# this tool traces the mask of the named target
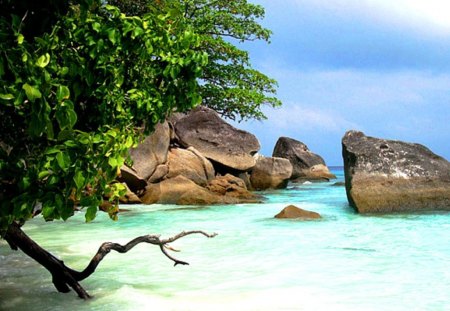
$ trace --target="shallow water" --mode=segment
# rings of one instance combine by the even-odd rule
[[[83,269],[103,241],[126,242],[137,236],[152,233],[160,233],[165,237],[186,230],[199,229],[220,234],[211,240],[201,236],[189,236],[171,245],[183,251],[173,255],[189,262],[190,266],[174,266],[155,246],[140,245],[126,254],[109,253],[95,273],[81,284],[95,298],[87,302],[80,301],[74,293],[62,294],[56,292],[47,271],[21,253],[10,251],[4,241],[0,241],[0,310],[272,310],[450,310],[450,213],[403,214],[384,216],[362,216],[355,213],[347,204],[344,187],[333,186],[333,181],[328,183],[297,185],[286,190],[265,192],[266,202],[262,204],[200,207],[158,206],[130,206],[131,211],[122,213],[118,222],[112,222],[102,213],[93,223],[84,224],[82,213],[65,222],[44,223],[41,218],[32,220],[23,228],[32,238],[76,269]],[[312,221],[279,220],[272,217],[288,204],[294,204],[305,209],[319,212],[324,220]],[[336,171],[340,182],[343,178],[342,171]]]

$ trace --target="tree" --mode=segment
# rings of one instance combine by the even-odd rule
[[[200,36],[200,44],[198,49],[207,53],[210,60],[205,67],[200,78],[200,93],[202,97],[202,104],[215,110],[223,116],[233,120],[262,119],[266,118],[261,110],[263,105],[274,107],[280,106],[281,102],[275,97],[276,91],[276,81],[268,77],[259,71],[252,68],[248,52],[239,48],[238,44],[247,41],[263,40],[268,42],[272,32],[260,25],[258,21],[263,18],[265,13],[263,7],[243,0],[220,1],[214,0],[171,0],[149,1],[109,0],[124,11],[139,14],[155,9],[165,12],[175,9],[182,10],[187,21]]]
[[[60,292],[67,292],[71,286],[83,299],[89,297],[78,282],[89,275],[72,270],[31,240],[21,229],[22,224],[41,213],[45,220],[69,219],[77,208],[85,210],[86,221],[93,220],[106,195],[113,204],[107,211],[112,219],[117,219],[117,199],[124,191],[124,186],[115,182],[119,169],[124,163],[129,148],[137,144],[139,127],[149,132],[172,111],[184,111],[200,103],[197,79],[207,62],[207,55],[197,49],[201,40],[179,11],[172,10],[162,14],[151,10],[139,17],[125,15],[117,7],[106,5],[100,0],[84,0],[68,6],[67,1],[57,0],[49,1],[43,10],[30,1],[1,0],[0,31],[0,159],[0,233],[14,250],[19,248],[50,271],[54,285]],[[159,245],[166,256],[165,246],[171,239],[162,240],[151,236],[145,242]],[[97,255],[92,261],[98,263],[103,257]],[[45,20],[41,28],[36,25]],[[178,237],[197,232],[187,232]]]

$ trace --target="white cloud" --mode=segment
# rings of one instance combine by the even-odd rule
[[[325,110],[307,105],[303,104],[300,102],[285,102],[281,108],[275,110],[267,111],[268,120],[264,122],[272,128],[275,128],[279,131],[289,130],[301,132],[318,130],[316,131],[336,132],[341,133],[347,129],[354,128],[361,128],[359,125],[347,120],[341,115],[335,111],[331,110]]]
[[[413,28],[417,31],[432,31],[446,35],[450,35],[450,20],[449,16],[450,8],[450,1],[446,0],[284,0],[284,5],[295,5],[299,11],[308,8],[318,9],[323,12],[337,16],[358,18],[395,25],[401,25]],[[269,4],[270,0],[260,0],[259,2],[266,6],[274,7]]]

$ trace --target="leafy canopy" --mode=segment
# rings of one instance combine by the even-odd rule
[[[110,3],[117,5],[123,10],[136,15],[154,9],[164,12],[175,8],[182,11],[187,21],[200,36],[200,45],[198,49],[207,53],[209,58],[209,62],[204,69],[200,79],[200,93],[202,97],[202,104],[215,110],[223,116],[233,120],[264,119],[265,116],[261,110],[264,105],[278,107],[282,103],[275,97],[276,91],[276,81],[268,77],[252,67],[248,52],[239,48],[239,44],[246,41],[262,40],[269,41],[271,32],[260,25],[259,20],[263,18],[265,13],[262,6],[249,3],[247,0],[232,0],[228,1],[208,0],[162,0],[156,1],[140,0],[136,1],[124,0],[110,0]]]
[[[197,79],[207,61],[207,54],[200,51],[201,39],[178,10],[164,12],[149,10],[139,17],[124,15],[119,9],[100,0],[83,0],[58,14],[45,32],[36,34],[29,31],[35,25],[24,15],[19,15],[13,10],[2,12],[0,19],[0,117],[0,234],[14,221],[24,222],[40,211],[46,220],[66,219],[73,215],[75,205],[86,209],[86,221],[93,220],[105,194],[114,203],[124,190],[122,185],[114,181],[130,147],[137,144],[136,127],[143,127],[149,131],[172,111],[184,111],[200,103]],[[117,209],[115,203],[109,211],[111,217],[116,219]],[[15,1],[1,1],[10,4]]]

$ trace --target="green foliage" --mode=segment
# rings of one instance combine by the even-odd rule
[[[200,92],[203,99],[203,104],[217,111],[224,116],[231,119],[265,119],[261,109],[264,104],[273,107],[281,106],[281,102],[274,96],[276,92],[276,81],[268,77],[251,66],[248,52],[239,48],[237,43],[246,41],[263,40],[268,41],[271,33],[268,29],[263,28],[257,21],[265,16],[263,7],[249,3],[245,0],[220,1],[208,0],[183,0],[185,7],[185,15],[191,19],[191,24],[201,37],[201,49],[209,54],[209,62],[203,72]]]
[[[137,127],[144,127],[148,133],[172,111],[184,111],[200,103],[197,79],[207,61],[207,55],[196,50],[201,41],[178,11],[162,14],[148,13],[138,17],[125,16],[117,7],[102,4],[100,0],[85,0],[70,8],[66,14],[60,16],[48,31],[34,37],[22,33],[23,20],[17,16],[0,18],[0,111],[1,124],[0,129],[0,231],[13,221],[25,222],[40,211],[46,220],[66,219],[73,215],[75,207],[86,208],[86,221],[92,221],[105,195],[114,204],[125,189],[114,181],[129,149],[137,143]],[[117,216],[117,204],[108,211],[114,220]]]
[[[269,41],[271,32],[260,25],[259,20],[263,18],[265,13],[263,7],[250,3],[246,0],[219,1],[215,0],[169,0],[151,1],[109,0],[127,12],[138,14],[152,10],[166,12],[174,9],[183,11],[188,22],[200,36],[200,45],[198,49],[207,53],[210,60],[203,71],[200,81],[200,93],[202,97],[202,104],[215,110],[223,116],[233,120],[258,119],[264,119],[265,117],[261,110],[263,106],[278,107],[282,103],[275,97],[277,82],[252,67],[248,52],[239,48],[239,44],[246,41],[264,40]]]

